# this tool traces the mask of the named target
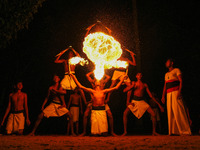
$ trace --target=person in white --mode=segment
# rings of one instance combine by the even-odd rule
[[[179,68],[174,68],[174,62],[172,59],[168,59],[165,64],[166,66],[169,70],[170,71],[165,74],[165,82],[163,90],[162,98],[161,100],[164,105],[165,101],[165,95],[167,98],[167,105],[168,125],[168,131],[169,135],[191,135],[191,132],[189,122],[187,115],[182,99],[181,91],[182,89],[182,74]]]

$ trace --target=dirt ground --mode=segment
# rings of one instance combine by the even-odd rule
[[[49,136],[0,136],[0,148],[1,150],[8,149],[30,149],[35,149],[33,150],[43,149],[47,150],[52,149],[87,149],[96,149],[94,150],[103,149],[139,149],[194,149],[199,150],[200,148],[200,136],[166,136],[168,135],[160,136],[130,136],[120,137],[122,136],[114,137],[92,137],[88,136],[82,137],[60,136],[56,136],[53,135]]]

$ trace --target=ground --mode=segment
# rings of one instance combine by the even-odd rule
[[[60,136],[57,136],[51,135],[49,136],[0,136],[0,144],[1,150],[8,149],[38,149],[36,150],[45,149],[45,150],[52,149],[82,149],[80,150],[87,149],[96,149],[94,150],[103,149],[157,149],[194,149],[199,150],[200,148],[200,136],[169,136],[165,135],[161,136],[135,136],[137,135],[132,136],[118,137],[92,137],[88,136],[82,137]]]

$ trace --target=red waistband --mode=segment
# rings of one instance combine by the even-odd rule
[[[179,86],[175,86],[177,87],[174,87],[167,89],[167,93],[168,93],[179,90]]]

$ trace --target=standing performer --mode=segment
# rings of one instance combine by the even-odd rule
[[[168,124],[168,129],[169,135],[191,135],[191,132],[189,123],[186,111],[183,103],[181,94],[182,86],[182,74],[179,68],[173,68],[174,62],[172,59],[168,59],[165,64],[166,66],[169,70],[170,71],[165,74],[165,82],[163,90],[162,98],[162,102],[165,103],[165,96],[167,92],[167,104]]]
[[[74,75],[75,73],[75,65],[69,64],[69,59],[71,59],[71,58],[76,56],[80,56],[70,45],[69,48],[66,49],[61,52],[57,55],[55,56],[57,57],[55,61],[53,62],[58,63],[63,63],[64,65],[65,75],[62,81],[61,80],[61,85],[63,89],[69,90],[73,90],[77,87],[76,84],[72,78],[70,77],[69,72],[73,73]],[[66,59],[60,59],[60,58],[66,51],[70,52],[68,54],[68,58]],[[86,100],[84,92],[81,90],[80,89],[81,95],[85,104],[87,103]]]
[[[80,135],[83,136],[86,134],[87,120],[87,119],[92,108],[92,98],[91,101],[91,103],[89,103],[87,108],[86,109],[84,113],[83,122],[83,133]],[[106,113],[107,113],[109,119],[109,123],[111,132],[111,135],[116,136],[117,136],[114,132],[113,122],[113,118],[112,113],[108,105],[109,104],[105,104]],[[107,82],[108,82],[110,78],[111,77],[105,74],[105,78],[104,76],[99,82],[100,82],[100,88],[103,90]],[[95,88],[95,82],[97,81],[94,77],[94,79],[91,78],[91,74],[94,72],[90,72],[86,74],[86,76],[88,80],[88,82],[89,80],[91,84],[93,88],[94,90]],[[91,99],[92,97],[93,97],[91,93]]]
[[[24,126],[25,122],[25,118],[26,116],[26,121],[27,125],[30,125],[30,122],[28,112],[27,95],[27,94],[21,91],[23,87],[23,86],[22,82],[17,82],[16,86],[15,84],[16,91],[10,94],[9,97],[9,101],[8,106],[6,110],[5,114],[1,123],[1,125],[2,127],[4,123],[6,118],[10,111],[10,115],[9,115],[6,127],[7,134],[18,133],[16,134],[22,135],[23,133]],[[25,112],[25,116],[24,118],[24,114]]]
[[[71,115],[72,113],[73,123],[75,124],[76,128],[76,133],[78,136],[79,130],[79,111],[80,109],[80,113],[83,114],[82,104],[82,100],[81,97],[78,92],[78,87],[76,87],[73,94],[70,95],[70,98],[68,103],[68,107],[67,107],[70,111]],[[67,134],[69,134],[70,124],[68,124]]]
[[[46,118],[53,117],[60,117],[64,115],[67,115],[69,118],[69,122],[71,126],[71,134],[74,135],[73,124],[72,116],[71,114],[66,107],[66,105],[64,99],[64,94],[66,94],[66,90],[65,90],[61,87],[60,82],[59,84],[60,79],[56,74],[53,79],[54,81],[54,85],[50,86],[48,92],[47,96],[44,101],[41,109],[42,111],[43,112],[39,114],[37,121],[36,121],[32,131],[29,135],[34,135],[36,130],[43,118],[44,117],[48,117]],[[50,97],[51,95],[52,101],[44,110],[44,107]]]
[[[106,116],[105,99],[105,94],[110,92],[119,88],[123,81],[125,77],[124,75],[122,79],[115,87],[111,88],[102,90],[100,86],[100,82],[97,80],[95,83],[95,89],[87,88],[81,85],[73,74],[71,74],[76,83],[79,87],[87,92],[89,92],[92,96],[92,104],[91,121],[91,133],[95,135],[100,135],[108,132],[107,115]]]
[[[124,112],[123,119],[124,127],[124,131],[123,136],[127,134],[127,116],[130,112],[130,111],[139,119],[141,118],[146,111],[152,116],[152,135],[158,135],[158,133],[156,131],[156,117],[154,112],[150,106],[150,105],[145,102],[144,99],[144,92],[146,91],[150,97],[152,99],[157,103],[162,112],[164,111],[164,109],[156,100],[152,95],[149,89],[147,84],[142,82],[141,79],[142,79],[142,75],[141,73],[137,73],[136,78],[137,78],[137,82],[133,81],[131,86],[125,88],[124,91],[125,92],[130,91],[128,90],[134,89],[133,98],[133,99],[131,102],[127,101],[127,107],[125,111]]]
[[[111,78],[112,82],[110,88],[112,88],[120,79],[121,81],[121,77],[124,75],[127,75],[128,73],[128,69],[122,68],[118,68],[117,70],[116,68],[113,74],[112,79]],[[129,52],[132,58],[132,61],[131,61],[128,59],[121,56],[118,60],[125,61],[126,61],[131,65],[136,66],[135,55],[133,52],[127,49],[124,49]],[[124,82],[127,86],[130,86],[131,85],[131,81],[128,77]],[[127,94],[127,100],[130,100],[131,92],[132,91],[128,91]],[[107,95],[106,103],[107,102],[108,102],[110,98],[111,92]]]
[[[153,99],[149,99],[149,104],[154,112],[155,113],[156,121],[156,126],[159,127],[159,132],[161,132],[162,128],[161,127],[160,112],[157,104]],[[152,92],[152,96],[157,100],[158,103],[159,101],[159,100],[154,92]],[[153,119],[151,116],[151,121]]]

